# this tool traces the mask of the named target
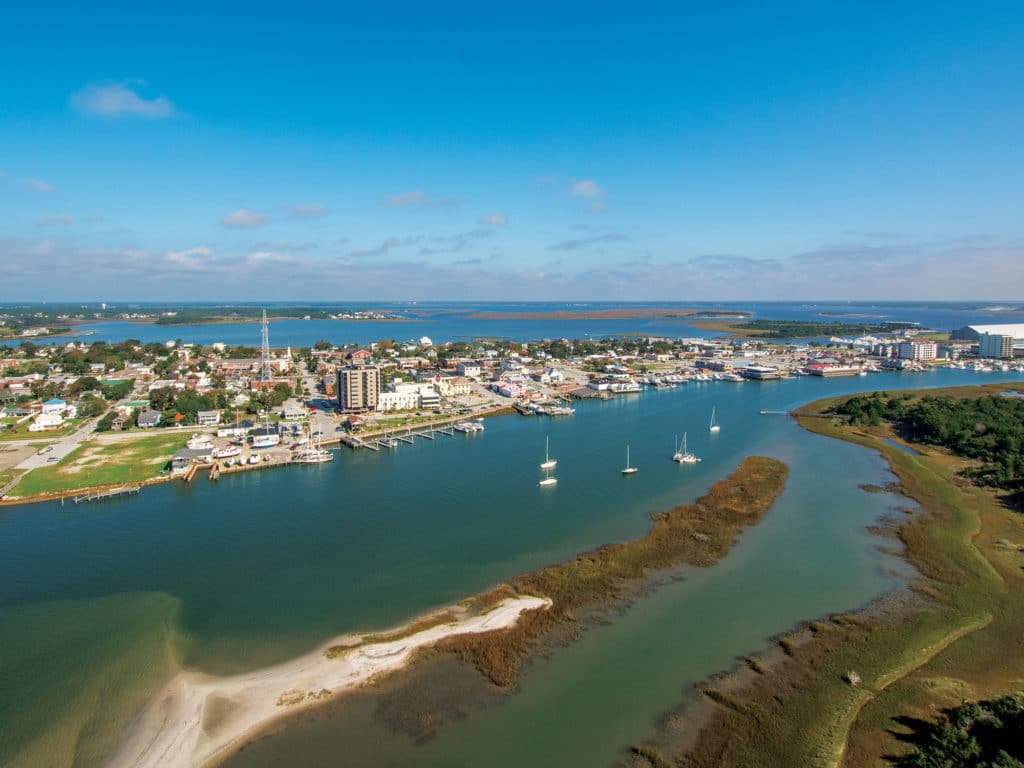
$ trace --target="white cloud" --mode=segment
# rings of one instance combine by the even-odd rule
[[[106,117],[115,117],[129,115],[153,119],[165,118],[174,116],[178,113],[172,102],[163,95],[150,99],[140,96],[132,86],[144,84],[140,82],[131,84],[125,83],[116,83],[100,85],[89,85],[71,96],[71,103],[74,108],[83,113]]]
[[[389,196],[384,199],[383,204],[388,207],[415,209],[425,209],[449,207],[458,205],[465,201],[459,198],[449,198],[432,196],[421,190],[414,190]]]
[[[570,195],[575,197],[590,198],[600,198],[606,195],[606,191],[598,185],[596,181],[589,179],[575,181],[570,188]]]
[[[50,183],[44,180],[33,178],[22,178],[19,183],[23,186],[38,192],[49,193],[55,191],[56,187]]]
[[[289,218],[294,219],[303,219],[323,217],[326,213],[324,205],[314,203],[312,204],[305,204],[288,207],[287,210]]]
[[[494,213],[483,216],[479,219],[479,223],[484,226],[492,226],[497,227],[506,225],[507,221],[506,214],[499,212]]]
[[[73,223],[74,219],[73,215],[69,213],[63,213],[59,214],[50,214],[43,217],[39,222],[44,225],[59,224],[69,225]]]
[[[222,217],[221,222],[224,226],[239,228],[250,228],[262,226],[269,221],[269,216],[265,213],[253,211],[246,209],[239,209]]]

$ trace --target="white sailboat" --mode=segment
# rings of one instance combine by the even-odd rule
[[[545,461],[539,465],[541,470],[547,470],[554,469],[557,465],[557,460],[550,458],[549,453],[549,438],[546,436],[545,451]]]
[[[624,475],[628,475],[636,473],[638,470],[638,468],[630,466],[629,451],[629,444],[627,444],[626,449],[626,464],[621,473]]]
[[[688,451],[687,446],[687,437],[685,432],[684,432],[681,450],[677,450],[673,456],[673,460],[682,464],[694,464],[701,460],[696,455]]]
[[[720,431],[720,426],[716,422],[716,410],[713,406],[712,412],[711,419],[709,427],[709,432],[716,433]]]

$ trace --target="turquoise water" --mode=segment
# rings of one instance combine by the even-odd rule
[[[29,750],[56,744],[67,755],[90,765],[177,660],[208,672],[228,672],[292,657],[346,630],[382,628],[489,587],[502,579],[607,542],[635,537],[647,530],[649,513],[697,497],[752,452],[778,456],[793,468],[785,494],[763,523],[748,532],[723,563],[660,589],[614,622],[530,669],[520,694],[472,716],[423,748],[366,728],[350,735],[346,748],[364,760],[470,765],[474,745],[507,737],[539,718],[573,719],[592,736],[582,746],[563,726],[547,728],[518,748],[503,749],[493,764],[520,764],[553,754],[570,765],[609,761],[618,748],[648,731],[655,716],[676,702],[684,685],[724,668],[797,620],[858,605],[894,586],[896,561],[880,553],[864,527],[897,502],[884,495],[863,493],[857,485],[888,480],[880,457],[866,450],[804,433],[786,417],[757,414],[844,392],[1010,380],[999,375],[946,370],[917,375],[736,384],[710,382],[578,406],[576,416],[561,421],[513,416],[489,419],[484,433],[400,446],[394,453],[342,452],[334,463],[225,477],[217,484],[155,486],[130,500],[72,508],[36,504],[0,512],[0,715],[0,763],[33,764]],[[691,467],[670,462],[674,436],[685,430],[702,463]],[[558,465],[556,489],[536,487],[547,434]],[[334,723],[326,732],[309,734],[304,749],[334,746],[345,725]],[[716,405],[723,432],[712,437],[705,429],[712,405]],[[621,477],[626,441],[639,474]],[[54,658],[70,672],[44,686],[36,681],[53,678]],[[33,641],[48,626],[45,644]]]

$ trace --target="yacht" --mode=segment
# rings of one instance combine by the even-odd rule
[[[212,453],[213,459],[221,459],[228,458],[240,455],[242,451],[238,447],[229,445],[229,446],[219,449],[215,449]]]
[[[714,433],[720,432],[720,426],[716,422],[716,410],[713,406],[709,428],[709,432]]]

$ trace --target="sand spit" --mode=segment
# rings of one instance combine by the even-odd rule
[[[513,626],[523,611],[551,606],[551,600],[526,595],[503,600],[486,613],[435,626],[397,640],[365,644],[328,659],[324,652],[330,645],[351,644],[358,639],[351,636],[333,640],[311,653],[278,665],[234,676],[218,677],[181,671],[147,707],[110,763],[111,768],[194,768],[229,750],[246,736],[275,718],[359,686],[377,676],[402,668],[415,650],[455,635],[487,632]]]

